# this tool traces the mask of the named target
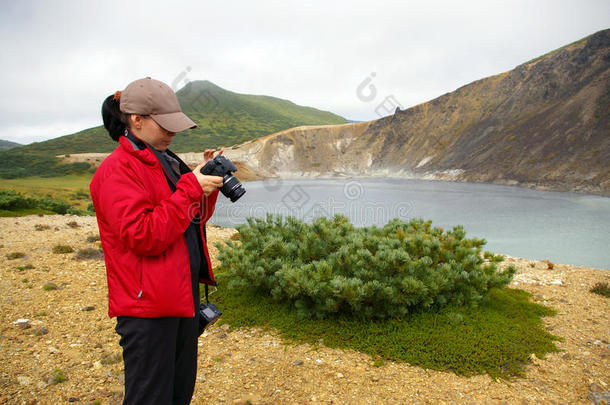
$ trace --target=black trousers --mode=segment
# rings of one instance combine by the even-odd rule
[[[185,405],[190,403],[193,394],[197,370],[198,320],[198,312],[194,318],[167,317],[163,318],[141,318],[121,316],[117,318],[116,331],[121,337],[119,342],[123,349],[123,353],[125,373],[125,396],[123,404],[128,405],[142,404],[177,405]]]

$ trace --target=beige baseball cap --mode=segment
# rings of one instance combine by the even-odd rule
[[[124,113],[130,113],[144,115],[149,115],[156,123],[169,132],[179,132],[189,129],[196,128],[196,124],[182,112],[179,102],[173,90],[163,82],[146,77],[135,81],[131,83],[121,92],[120,99],[120,110]]]

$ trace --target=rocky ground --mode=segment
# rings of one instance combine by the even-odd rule
[[[536,300],[557,310],[559,315],[544,319],[547,329],[565,339],[557,345],[562,350],[543,359],[532,358],[525,377],[510,382],[493,380],[485,375],[468,378],[398,363],[374,367],[370,357],[356,352],[304,345],[288,344],[272,332],[255,329],[230,330],[228,326],[213,326],[200,338],[198,378],[193,403],[292,403],[305,404],[356,403],[360,404],[397,403],[588,403],[610,398],[610,342],[609,299],[588,291],[597,282],[610,282],[610,271],[555,264],[551,271],[546,263],[509,257],[504,264],[514,264],[520,269],[511,286],[532,292]],[[47,216],[30,216],[19,218],[0,218],[0,404],[50,404],[77,402],[88,404],[120,404],[122,399],[123,379],[120,345],[114,329],[115,321],[107,317],[106,282],[103,260],[74,260],[78,250],[97,247],[98,242],[87,238],[98,234],[95,217]],[[208,226],[208,236],[212,243],[229,237],[236,231]],[[76,253],[52,253],[55,245],[69,245]]]

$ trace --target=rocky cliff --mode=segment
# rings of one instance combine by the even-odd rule
[[[375,121],[338,125],[296,127],[242,144],[226,151],[226,155],[254,173],[271,177],[390,176],[515,184],[562,190],[583,191],[610,195],[610,28],[524,64],[508,72],[476,81],[435,99]]]

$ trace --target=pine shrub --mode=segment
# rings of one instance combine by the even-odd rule
[[[512,266],[503,272],[498,271],[497,264],[503,257],[480,251],[486,240],[474,238],[467,239],[462,225],[448,231],[432,226],[430,221],[416,219],[406,222],[394,219],[382,227],[355,228],[345,216],[337,215],[332,219],[318,218],[310,226],[293,217],[267,215],[266,220],[247,218],[247,224],[237,226],[240,235],[239,242],[227,241],[226,245],[218,244],[219,259],[230,280],[228,288],[247,288],[272,297],[278,301],[287,301],[293,304],[302,318],[323,318],[340,314],[346,314],[367,319],[401,318],[414,311],[436,310],[449,304],[477,306],[484,299],[491,288],[505,286],[511,281],[516,269]]]

